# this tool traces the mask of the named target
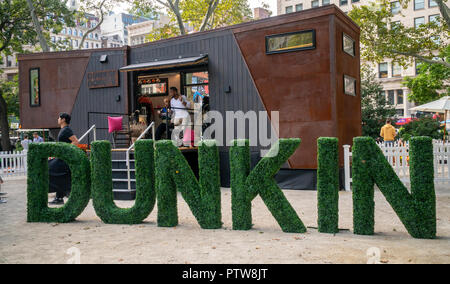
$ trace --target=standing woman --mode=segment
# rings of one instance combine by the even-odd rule
[[[69,166],[63,161],[59,159],[54,159],[49,161],[49,185],[50,187],[49,192],[56,192],[56,198],[48,204],[55,205],[64,205],[64,197],[69,195],[71,190],[71,174]],[[58,124],[61,129],[57,138],[57,142],[67,143],[72,144],[77,146],[79,142],[77,138],[74,134],[72,130],[69,126],[71,121],[71,116],[66,113],[61,113],[58,119]]]

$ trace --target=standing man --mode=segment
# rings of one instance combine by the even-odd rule
[[[394,145],[394,141],[397,134],[395,129],[392,125],[392,123],[390,119],[388,119],[385,126],[382,127],[380,135],[384,140],[386,146],[391,147]]]
[[[33,135],[33,143],[43,143],[44,141],[44,139],[43,138],[39,136],[37,132],[34,132]]]
[[[24,150],[27,151],[28,151],[29,147],[29,144],[33,142],[29,139],[28,134],[26,134],[25,133],[24,138],[21,142],[21,144]]]
[[[173,119],[175,128],[172,134],[172,138],[176,143],[178,147],[182,146],[183,141],[180,135],[182,135],[186,129],[190,124],[190,115],[187,109],[191,107],[191,105],[186,96],[183,96],[178,93],[178,89],[175,87],[170,87],[170,94],[172,98],[171,101],[171,108],[174,114]]]
[[[54,159],[49,161],[49,185],[50,187],[49,192],[56,192],[56,198],[52,201],[48,203],[51,205],[64,205],[64,197],[69,195],[71,190],[71,174],[69,166],[63,161],[59,159]],[[71,116],[66,113],[61,113],[58,119],[58,124],[61,129],[57,138],[57,142],[68,143],[76,146],[80,143],[77,138],[74,134],[72,130],[69,126],[71,121]]]

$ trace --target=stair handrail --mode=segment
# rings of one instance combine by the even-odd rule
[[[94,125],[79,139],[79,143],[80,142],[86,138],[92,131],[94,136],[94,141],[98,140],[95,138],[97,138],[96,135],[96,125]]]
[[[154,141],[155,139],[155,122],[152,122],[147,128],[126,151],[126,160],[127,172],[128,190],[131,190],[131,184],[130,165],[130,153],[132,149],[134,149],[136,142],[139,141],[152,129],[152,137]]]

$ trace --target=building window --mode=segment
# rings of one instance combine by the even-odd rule
[[[63,28],[61,31],[62,34],[66,34],[66,28]]]
[[[340,0],[339,3],[340,6],[343,6],[348,4],[348,0]]]
[[[314,8],[319,7],[320,3],[319,4],[319,0],[313,0],[311,3],[311,7]]]
[[[428,2],[429,4],[429,8],[436,7],[437,6],[437,2],[433,0],[429,0]]]
[[[71,35],[72,35],[72,29],[69,28],[68,30],[68,34]]]
[[[356,3],[361,1],[360,0],[352,0],[352,3]]]
[[[420,10],[425,8],[425,0],[414,0],[414,10]]]
[[[399,1],[395,1],[391,3],[391,11],[393,15],[394,13],[394,15],[399,13],[401,9],[401,6]]]
[[[425,17],[417,17],[419,18],[415,18],[414,21],[414,26],[416,29],[425,24]]]
[[[415,64],[415,69],[416,75],[419,75],[420,74],[420,70],[422,62],[418,61],[416,61]]]
[[[392,76],[395,77],[400,77],[402,72],[402,67],[398,63],[394,62],[392,64]]]
[[[404,94],[402,89],[398,89],[400,90],[397,90],[397,104],[399,105],[403,105],[404,103]]]
[[[308,30],[306,31],[302,31],[290,33],[276,35],[266,36],[266,53],[269,54],[289,52],[294,51],[314,49],[316,45],[315,30]]]
[[[139,76],[138,79],[138,85],[140,86],[141,92],[141,96],[153,97],[160,96],[167,96],[168,94],[168,86],[169,82],[167,78],[156,78],[149,76]]]
[[[329,5],[330,4],[330,0],[322,0],[322,6]]]
[[[440,23],[439,17],[440,19],[440,14],[433,14],[435,15],[430,15],[429,17],[429,21],[430,23],[434,23],[438,25],[440,24],[439,21]]]
[[[393,90],[389,90],[388,92],[388,96],[387,100],[389,105],[395,105],[395,91]]]
[[[344,33],[343,36],[343,48],[344,52],[352,56],[355,56],[355,41],[349,36]]]
[[[293,6],[289,6],[285,8],[285,10],[286,14],[294,12],[293,11]]]
[[[184,79],[185,85],[184,83],[185,94],[187,98],[191,103],[198,102],[202,98],[210,96],[209,89],[209,75],[207,71],[202,72],[186,73]]]
[[[384,62],[385,63],[379,63],[379,78],[387,78],[388,76],[388,63]]]
[[[344,76],[344,91],[346,95],[356,96],[356,79],[352,77],[345,75]]]
[[[295,7],[296,12],[304,10],[303,9],[303,4],[297,4]]]

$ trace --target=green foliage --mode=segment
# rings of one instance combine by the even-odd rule
[[[443,133],[444,135],[443,127],[441,127],[440,121],[427,117],[415,120],[404,126],[400,129],[399,134],[400,138],[404,141],[409,141],[412,137],[416,137],[423,136],[430,137],[434,139],[443,139]]]
[[[104,223],[111,224],[138,224],[148,217],[155,205],[156,194],[154,184],[154,154],[153,141],[149,140],[141,140],[136,143],[135,153],[136,163],[136,198],[135,205],[131,208],[120,208],[115,205],[113,193],[111,155],[111,146],[109,141],[97,141],[92,144],[91,160],[92,188],[93,205],[97,214]]]
[[[82,212],[88,204],[90,197],[90,175],[89,160],[84,152],[75,146],[64,143],[42,143],[34,144],[29,145],[28,158],[27,199],[28,201],[27,205],[28,211],[27,218],[28,222],[49,222],[66,223],[74,221]],[[48,170],[48,157],[55,157],[64,161],[69,165],[71,172],[72,183],[70,196],[65,206],[58,208],[48,208],[48,201],[49,177]]]
[[[406,7],[414,5],[413,1],[407,0],[400,0],[401,8],[399,15],[393,13],[391,8],[392,2],[388,0],[377,0],[365,5],[354,6],[348,15],[361,27],[361,55],[363,59],[369,62],[383,62],[386,58],[390,58],[404,67],[412,63],[416,59],[421,59],[440,64],[438,60],[433,60],[435,52],[445,49],[448,44],[449,34],[449,24],[442,18],[436,22],[428,22],[418,27],[410,25],[405,25],[398,19],[407,15]],[[444,2],[444,6],[448,8]]]
[[[18,90],[19,92],[18,85],[18,76],[15,76],[13,80],[11,81],[1,80],[0,78],[0,93],[3,97],[5,100],[7,105],[8,115],[13,115],[19,117],[19,103]]]
[[[158,226],[163,227],[173,227],[178,225],[177,200],[177,190],[179,191],[191,210],[200,225],[202,229],[218,229],[222,227],[221,214],[221,198],[220,181],[219,154],[215,141],[202,141],[199,146],[199,173],[200,179],[197,180],[191,168],[179,149],[175,147],[172,141],[158,141],[156,144],[156,179],[158,214]]]
[[[354,233],[361,235],[374,235],[374,185],[377,185],[404,225],[410,235],[416,238],[432,239],[436,237],[436,200],[434,186],[433,147],[431,138],[419,137],[411,139],[410,158],[411,195],[400,180],[373,139],[366,137],[354,138],[353,155],[353,203]]]
[[[22,53],[27,51],[23,47],[37,44],[38,40],[37,33],[33,24],[30,11],[26,0],[9,0],[0,2],[0,53],[7,55],[17,52]],[[58,33],[62,30],[63,26],[74,26],[73,12],[69,10],[64,1],[56,0],[42,0],[33,2],[40,2],[34,4],[35,11],[38,18],[47,41],[50,42],[50,31]]]
[[[248,140],[239,140],[233,141],[233,145],[230,150],[231,186],[232,196],[232,208],[233,230],[250,230],[252,226],[251,203],[258,193],[284,232],[293,233],[305,233],[306,229],[299,217],[286,198],[274,179],[275,174],[279,171],[281,167],[295,151],[301,143],[301,139],[281,139],[258,164],[250,173],[250,152]]]
[[[371,137],[375,139],[379,137],[380,130],[384,125],[387,119],[395,116],[396,112],[395,108],[391,105],[388,105],[385,94],[383,91],[383,87],[377,79],[375,74],[371,73],[370,69],[366,67],[362,68],[361,93],[362,115],[363,131],[363,135]]]
[[[448,80],[450,77],[450,68],[442,65],[423,63],[421,63],[419,67],[419,74],[414,78],[406,77],[404,83],[411,91],[408,97],[409,100],[419,104],[423,104],[437,100],[441,97],[446,96],[450,93],[450,85]],[[441,53],[439,57],[450,64],[450,47],[446,47]]]
[[[338,147],[339,145],[337,138],[319,138],[318,143],[318,168],[317,173],[318,207],[318,230],[322,233],[329,233],[333,234],[339,232],[338,224],[339,220],[339,211],[338,207],[339,195],[339,151]]]

